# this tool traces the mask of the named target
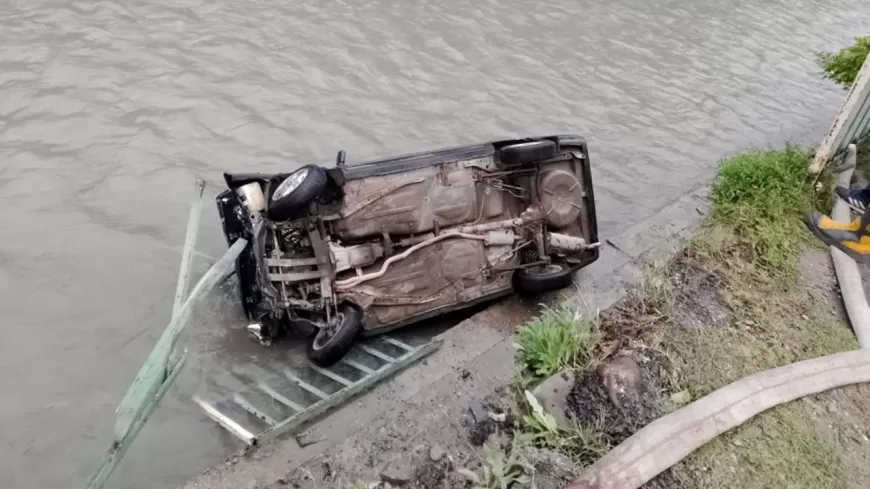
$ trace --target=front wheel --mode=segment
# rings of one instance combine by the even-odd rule
[[[306,165],[292,173],[279,184],[270,197],[267,213],[271,219],[281,221],[290,219],[307,209],[309,205],[323,192],[327,185],[327,176],[324,170],[316,165]]]
[[[514,272],[512,279],[512,284],[515,291],[521,295],[537,295],[565,288],[573,283],[573,270],[567,266],[562,264],[549,264],[540,266],[519,269]]]
[[[331,323],[321,328],[310,340],[307,350],[307,356],[313,363],[321,367],[328,367],[338,362],[351,348],[362,330],[363,322],[363,313],[357,306],[345,302],[339,308],[337,315]]]

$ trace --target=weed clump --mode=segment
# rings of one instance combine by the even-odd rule
[[[825,78],[840,85],[845,89],[849,89],[854,82],[864,62],[870,53],[870,37],[855,37],[855,44],[844,48],[835,53],[829,52],[825,52],[817,53],[817,59],[824,72]]]
[[[782,150],[761,150],[738,155],[724,161],[718,171],[712,193],[712,224],[729,228],[737,238],[741,257],[776,275],[793,271],[803,244],[810,236],[800,219],[809,210],[813,201],[808,174],[809,152],[794,146],[789,146]]]
[[[562,307],[555,309],[547,309],[540,315],[519,328],[516,339],[517,357],[524,374],[539,380],[550,376],[565,368],[587,367],[595,363],[595,353],[600,337],[597,322],[569,308]]]
[[[575,463],[583,467],[589,465],[605,454],[612,447],[599,422],[586,425],[574,422],[570,426],[560,427],[552,415],[545,412],[534,396],[529,391],[525,391],[525,397],[531,411],[522,418],[524,433],[517,435],[527,441],[541,447],[554,450],[567,456]]]

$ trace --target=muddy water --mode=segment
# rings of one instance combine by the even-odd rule
[[[186,0],[108,2],[7,0],[0,8],[0,303],[4,321],[0,333],[0,451],[2,488],[79,487],[108,443],[114,407],[168,319],[192,177],[218,182],[222,170],[286,170],[304,162],[330,162],[336,149],[346,149],[351,160],[523,134],[581,133],[590,141],[602,233],[614,234],[710,177],[715,160],[731,151],[793,139],[812,141],[823,133],[843,93],[817,77],[812,51],[835,48],[870,29],[870,11],[865,0],[698,0],[532,1],[528,0],[319,2]],[[206,467],[228,448],[227,440],[190,405],[188,389],[174,389],[112,485],[119,487],[171,487]],[[196,348],[182,387],[194,386],[214,360],[209,349]],[[234,336],[218,349],[228,358],[257,356],[256,349]],[[234,321],[213,313],[200,327],[216,335]],[[209,211],[211,248],[222,249]]]

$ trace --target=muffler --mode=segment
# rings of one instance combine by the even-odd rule
[[[585,239],[563,234],[550,232],[548,235],[550,247],[557,250],[572,253],[599,247],[601,243],[596,243],[588,244]]]

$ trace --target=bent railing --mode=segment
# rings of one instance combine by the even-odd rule
[[[810,173],[819,173],[829,161],[844,154],[850,144],[854,144],[870,135],[870,56],[865,61],[855,81],[849,90],[846,98],[828,133],[818,148],[810,168]]]
[[[98,489],[103,487],[148,419],[183,367],[187,351],[178,352],[176,348],[179,337],[190,321],[194,306],[206,297],[213,288],[232,272],[235,261],[248,242],[243,239],[237,240],[211,268],[202,277],[185,298],[191,273],[191,258],[194,252],[201,213],[205,182],[199,181],[197,185],[188,223],[171,320],[132,383],[116,410],[116,420],[112,442],[100,465],[88,480],[88,489]]]

